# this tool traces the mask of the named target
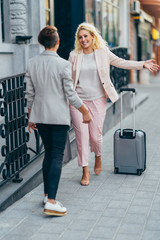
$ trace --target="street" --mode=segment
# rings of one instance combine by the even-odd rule
[[[142,129],[146,132],[147,140],[147,167],[145,172],[141,176],[133,175],[119,174],[115,175],[113,170],[113,135],[115,131],[120,126],[118,124],[104,135],[103,140],[102,171],[100,175],[96,176],[93,171],[94,165],[94,154],[90,154],[90,185],[85,187],[80,185],[82,170],[78,167],[76,158],[64,166],[58,192],[57,200],[63,203],[68,210],[68,214],[64,217],[49,217],[43,214],[42,199],[43,201],[43,183],[0,214],[0,239],[11,240],[51,240],[105,240],[160,240],[160,144],[160,109],[159,105],[160,99],[160,77],[157,77],[151,80],[149,85],[131,85],[137,89],[138,94],[145,93],[148,95],[148,99],[136,109],[136,129]],[[132,114],[124,119],[124,127],[131,127],[132,119]]]

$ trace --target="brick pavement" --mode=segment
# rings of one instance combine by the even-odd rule
[[[151,85],[141,85],[135,86],[139,92],[147,93],[150,97],[136,110],[136,128],[145,130],[147,135],[147,170],[140,176],[120,174],[116,175],[113,172],[113,135],[115,130],[119,128],[119,124],[110,130],[103,138],[103,152],[102,156],[103,162],[103,172],[98,176],[95,175],[93,170],[94,164],[94,155],[90,153],[90,185],[86,187],[80,186],[80,180],[82,172],[80,168],[78,168],[76,158],[64,167],[58,193],[57,199],[63,203],[68,209],[68,214],[64,217],[50,217],[43,214],[42,199],[43,186],[42,184],[0,214],[0,239],[11,240],[51,240],[102,240],[106,239],[111,240],[160,240],[160,146],[160,81],[157,76],[157,79],[153,81]],[[126,127],[130,127],[132,118],[129,115],[124,122]]]

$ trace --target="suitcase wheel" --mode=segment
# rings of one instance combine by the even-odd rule
[[[142,174],[142,170],[141,169],[137,169],[137,175],[140,176]]]
[[[118,168],[115,168],[114,171],[115,174],[119,173],[118,172]]]

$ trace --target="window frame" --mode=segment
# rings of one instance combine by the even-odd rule
[[[45,6],[45,19],[46,25],[54,25],[54,0],[46,0],[44,1],[48,1],[49,4],[49,8],[46,8]],[[47,24],[46,17],[46,12],[50,13],[49,14],[49,24]]]
[[[10,5],[9,0],[1,0],[1,15],[0,13],[1,17],[1,30],[2,42],[5,43],[11,43],[11,34],[10,17]]]
[[[0,0],[1,1],[0,4],[1,11],[0,15],[1,19],[1,39],[3,43],[4,41],[4,13],[3,8],[4,10],[3,6],[4,2],[3,4],[3,0]]]
[[[103,38],[107,41],[106,36],[105,37],[106,32],[104,30],[104,26],[105,22],[104,21],[104,5],[109,6],[113,7],[112,8],[113,13],[114,12],[116,8],[117,10],[117,25],[116,23],[118,31],[116,35],[118,35],[119,29],[118,21],[119,15],[119,1],[117,2],[118,4],[116,4],[112,2],[110,1],[112,0],[95,0],[95,6],[96,6],[95,10],[96,20],[95,25],[96,27],[100,27],[102,29],[99,29]],[[101,6],[101,23],[98,22],[97,5],[98,2],[100,2]],[[120,38],[116,39],[115,43],[113,42],[114,47],[119,45],[119,39]],[[112,17],[112,24],[114,27],[113,15]],[[107,18],[109,17],[109,11],[107,13]],[[112,34],[114,35],[113,31]],[[109,24],[109,22],[107,19],[108,22]],[[109,9],[109,7],[107,8]],[[109,25],[108,26],[109,28]]]

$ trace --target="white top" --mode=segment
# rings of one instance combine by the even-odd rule
[[[104,96],[105,96],[102,84],[99,77],[95,59],[95,55],[93,51],[92,53],[88,54],[83,54],[82,64],[81,67],[80,74],[76,90],[79,96],[82,100],[86,100],[89,101],[100,98]]]

